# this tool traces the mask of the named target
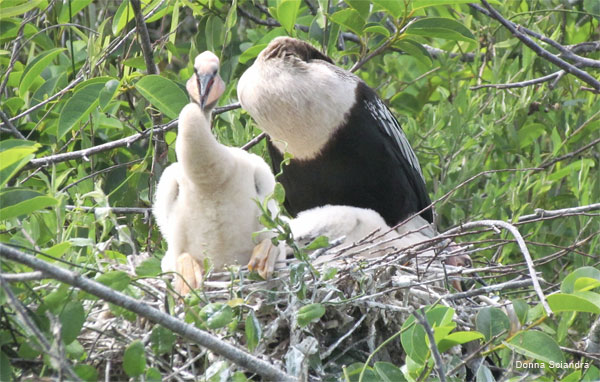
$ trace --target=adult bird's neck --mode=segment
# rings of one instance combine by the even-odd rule
[[[210,126],[210,112],[206,113],[195,103],[190,103],[183,108],[179,117],[176,150],[178,161],[183,167],[184,173],[189,180],[196,185],[204,188],[217,187],[228,178],[232,162],[227,148],[219,143],[212,134]]]

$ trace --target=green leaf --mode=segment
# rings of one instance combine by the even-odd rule
[[[301,0],[277,0],[277,5],[276,10],[277,16],[276,18],[285,29],[289,35],[293,34],[295,23],[297,18]]]
[[[63,4],[61,11],[57,19],[58,23],[66,23],[70,22],[69,11],[70,7],[70,13],[73,18],[82,10],[90,4],[94,0],[66,0]],[[70,1],[70,6],[68,5]]]
[[[382,35],[387,38],[391,36],[389,30],[384,27],[380,25],[368,25],[370,26],[366,26],[363,30],[364,33],[370,33]]]
[[[14,0],[12,1],[4,0],[0,2],[0,20],[3,20],[12,17],[21,15],[38,6],[43,0]]]
[[[510,321],[506,314],[501,309],[493,307],[486,307],[479,311],[476,317],[475,323],[476,325],[476,330],[484,335],[486,340],[489,341],[493,337],[510,328]]]
[[[141,341],[137,340],[129,345],[125,351],[123,357],[123,368],[126,374],[130,377],[136,377],[143,374],[145,370],[146,366],[146,359],[144,350],[144,346]]]
[[[593,267],[581,267],[572,272],[564,278],[561,284],[560,290],[564,293],[571,293],[577,291],[575,287],[575,283],[578,279],[583,277],[597,279],[595,280],[600,280],[600,270]]]
[[[512,304],[515,312],[518,318],[520,323],[522,324],[526,323],[529,306],[524,300],[520,299],[512,300]]]
[[[474,331],[457,331],[459,332],[454,332],[444,337],[437,345],[440,352],[444,352],[454,346],[462,344],[473,341],[479,339],[484,339],[484,335],[478,332]]]
[[[262,330],[259,322],[255,315],[253,310],[250,311],[246,318],[245,323],[245,331],[248,348],[252,353],[257,346],[262,336]]]
[[[119,7],[116,12],[113,18],[112,28],[112,32],[114,36],[118,35],[123,28],[125,27],[128,22],[134,19],[134,14],[133,9],[128,1],[130,0],[126,0],[121,2]]]
[[[457,5],[461,4],[472,3],[472,0],[413,0],[411,3],[412,9],[415,10],[428,7],[448,5]]]
[[[257,57],[258,55],[268,44],[257,44],[247,49],[240,55],[239,60],[240,63],[244,64],[250,60],[251,60]]]
[[[11,139],[0,142],[0,187],[4,187],[9,180],[24,166],[34,157],[33,153],[37,151],[41,147],[38,143],[24,140]]]
[[[325,236],[319,236],[316,238],[304,248],[305,250],[310,251],[322,248],[328,247],[329,245],[329,239]]]
[[[28,190],[17,189],[17,190],[12,189],[1,194],[0,195],[0,216],[0,220],[8,219],[19,216],[27,215],[35,211],[41,210],[55,205],[59,202],[56,199]]]
[[[25,92],[32,86],[35,80],[39,77],[42,72],[53,60],[57,56],[66,49],[64,48],[55,48],[50,50],[43,52],[35,57],[30,63],[28,63],[22,75],[19,87],[19,93],[21,97],[25,97]]]
[[[10,360],[6,354],[2,351],[0,351],[0,380],[3,381],[8,381],[13,380],[12,371],[12,366]]]
[[[358,11],[361,17],[366,20],[369,14],[370,8],[370,3],[369,1],[359,0],[344,0],[350,7]]]
[[[92,110],[98,105],[100,94],[108,80],[105,76],[100,82],[96,79],[89,80],[84,83],[76,90],[72,96],[66,103],[60,114],[57,126],[57,139],[61,139],[83,119],[89,116]]]
[[[562,167],[557,166],[555,171],[548,176],[548,180],[553,182],[558,181],[572,174],[577,173],[581,170],[586,167],[594,167],[595,164],[593,159],[585,158],[586,159],[581,159],[573,162],[561,168]]]
[[[177,338],[175,334],[169,330],[157,324],[152,331],[150,336],[151,348],[155,354],[160,355],[171,352]]]
[[[333,14],[329,16],[332,22],[343,26],[347,28],[359,36],[362,35],[364,24],[365,26],[365,20],[360,16],[359,12],[354,9],[349,8],[338,11]]]
[[[404,9],[404,4],[402,1],[394,0],[373,0],[373,3],[389,12],[394,18],[400,18],[404,13],[405,7]]]
[[[224,24],[220,17],[214,16],[212,15],[208,17],[206,24],[204,38],[207,45],[207,49],[214,52],[221,49],[223,44],[224,38],[225,33]]]
[[[205,323],[208,328],[213,329],[218,329],[227,326],[233,319],[233,310],[229,305],[220,303],[212,303],[203,307],[199,313],[199,317],[202,322]]]
[[[574,286],[576,291],[589,291],[594,289],[600,287],[600,280],[593,278],[584,277],[580,277],[575,281],[575,285]]]
[[[285,200],[285,190],[282,184],[278,182],[275,185],[274,189],[273,194],[274,199],[280,204],[283,204]]]
[[[157,276],[162,272],[160,260],[153,257],[145,260],[140,265],[136,267],[136,274],[141,277],[153,277]]]
[[[131,280],[129,276],[125,272],[121,271],[110,271],[103,274],[98,277],[96,281],[100,282],[106,286],[116,290],[121,291],[126,288],[129,284]]]
[[[426,362],[429,352],[429,348],[425,338],[426,334],[423,326],[416,323],[415,315],[411,315],[404,323],[402,326],[401,343],[403,348],[406,352],[406,355],[418,364],[422,365]]]
[[[297,317],[297,322],[300,327],[305,327],[311,322],[319,320],[325,313],[326,311],[325,307],[322,304],[316,303],[304,306],[298,310]]]
[[[98,372],[95,367],[85,364],[78,364],[73,367],[73,368],[78,377],[87,382],[94,382],[98,381]]]
[[[146,369],[145,380],[147,382],[162,382],[163,378],[159,370],[153,367]]]
[[[177,84],[170,80],[159,75],[149,75],[142,78],[136,83],[135,87],[142,95],[146,99],[161,112],[171,119],[177,118],[181,110],[188,102],[188,98],[186,94]]]
[[[119,88],[120,82],[115,79],[110,79],[104,84],[104,88],[100,91],[99,98],[99,103],[100,109],[104,110],[108,104],[115,96]]]
[[[431,57],[428,51],[419,43],[411,39],[406,38],[399,41],[395,42],[392,46],[403,51],[416,59],[427,67],[431,67],[432,63]]]
[[[476,40],[471,31],[462,24],[452,19],[446,18],[425,18],[416,21],[408,27],[405,33],[411,35],[417,35],[429,37],[443,38],[445,39],[459,41],[475,42]]]
[[[375,371],[383,382],[405,382],[407,381],[402,372],[398,367],[391,363],[387,362],[376,362],[374,366]]]
[[[505,343],[508,347],[516,352],[525,356],[549,363],[550,362],[559,363],[564,362],[564,356],[559,346],[554,339],[547,334],[539,331],[531,330],[518,332],[511,340]]]
[[[79,334],[82,328],[86,318],[83,306],[80,301],[74,300],[76,301],[69,301],[60,313],[59,318],[62,328],[61,332],[62,334],[62,339],[66,345],[75,340]]]
[[[553,312],[557,313],[563,311],[586,312],[597,314],[600,314],[600,294],[592,292],[576,292],[568,294],[562,293],[558,293],[547,296],[548,303]]]
[[[544,134],[546,129],[544,125],[540,123],[531,123],[522,127],[518,132],[518,136],[520,148],[524,148],[530,145],[541,136]]]

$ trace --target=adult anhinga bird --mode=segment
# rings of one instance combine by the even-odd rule
[[[277,37],[261,52],[253,65],[245,71],[238,83],[238,97],[242,106],[270,136],[267,143],[274,171],[278,173],[285,150],[292,154],[293,158],[279,179],[286,191],[285,208],[294,216],[304,210],[329,204],[369,208],[379,213],[388,225],[394,226],[405,218],[427,207],[430,203],[421,169],[418,160],[398,122],[372,89],[357,76],[334,65],[332,61],[308,43],[288,37]],[[426,209],[420,216],[432,223],[432,209]]]
[[[258,221],[260,212],[255,200],[261,200],[273,191],[275,182],[269,166],[260,157],[235,147],[227,147],[217,142],[211,131],[211,111],[226,87],[219,75],[219,59],[212,53],[207,51],[197,56],[194,63],[194,74],[186,84],[192,102],[183,108],[179,116],[176,150],[178,162],[171,165],[165,170],[158,184],[153,211],[160,229],[168,244],[168,250],[162,262],[163,271],[176,271],[194,288],[198,287],[202,279],[202,261],[208,257],[217,270],[228,264],[246,265],[253,250],[252,233],[262,229]],[[182,295],[188,292],[187,286],[178,277],[175,286]]]

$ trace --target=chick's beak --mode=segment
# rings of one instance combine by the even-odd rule
[[[196,69],[195,71],[196,77],[199,94],[199,101],[201,108],[204,108],[209,95],[213,85],[216,73],[199,73]]]

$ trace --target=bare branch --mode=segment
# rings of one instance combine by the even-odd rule
[[[140,2],[139,0],[131,0],[130,3],[134,11],[138,35],[140,39],[140,43],[146,66],[148,74],[158,74],[158,69],[154,62],[152,49],[149,35],[142,12]]]
[[[108,211],[112,212],[116,214],[145,214],[150,212],[152,208],[136,207],[91,207],[83,206],[65,205],[67,210],[75,211],[79,210],[87,212],[92,212],[96,213],[97,212]]]
[[[15,295],[2,274],[0,274],[0,285],[4,291],[9,303],[13,308],[18,318],[33,335],[42,348],[43,352],[55,361],[59,368],[61,373],[66,373],[72,379],[77,381],[81,380],[73,370],[64,357],[53,350],[51,345],[48,340],[28,314],[25,308]],[[5,246],[4,244],[0,244],[0,252]],[[60,337],[58,337],[56,341],[60,341]]]
[[[38,271],[33,272],[15,273],[14,274],[8,273],[0,273],[0,278],[2,278],[8,282],[20,282],[40,280],[47,277],[42,272]]]
[[[184,322],[172,316],[103,285],[97,282],[86,278],[77,273],[58,267],[17,250],[4,244],[0,243],[0,256],[18,262],[45,273],[62,282],[78,288],[98,297],[135,313],[174,332],[207,348],[213,352],[224,357],[254,373],[256,373],[269,380],[288,381],[296,381],[296,379],[270,364],[206,332]],[[4,287],[4,281],[0,279]]]
[[[560,217],[568,215],[572,215],[579,214],[585,212],[595,211],[600,210],[600,203],[593,204],[556,210],[550,210],[536,209],[534,214],[524,215],[518,218],[518,222],[521,223],[541,218]]]
[[[580,153],[600,143],[600,138],[596,138],[591,142],[581,147],[574,151],[548,161],[541,164],[540,166],[540,170],[544,169],[560,161],[571,158]]]
[[[263,132],[261,133],[248,142],[241,147],[244,150],[248,150],[257,144],[266,137],[267,133]]]
[[[535,291],[541,303],[545,310],[547,315],[551,317],[553,314],[545,298],[535,271],[534,264],[526,244],[518,229],[513,225],[503,221],[497,220],[482,220],[478,221],[463,224],[458,227],[448,230],[443,234],[449,234],[462,231],[470,228],[483,226],[492,227],[500,227],[509,231],[514,237],[526,262],[533,285]]]
[[[550,81],[560,76],[565,71],[561,70],[549,75],[530,80],[520,82],[501,84],[484,84],[470,87],[469,90],[476,90],[484,88],[494,88],[501,89],[518,88],[525,87],[533,85]]]
[[[531,279],[518,279],[506,282],[483,287],[463,292],[456,293],[443,296],[443,300],[455,300],[467,298],[490,293],[493,293],[508,289],[516,289],[531,286],[533,282]]]
[[[543,48],[520,31],[525,29],[521,26],[507,20],[501,15],[485,0],[481,0],[481,2],[487,10],[487,12],[482,12],[482,8],[474,4],[470,4],[471,7],[498,21],[514,35],[539,56],[543,58],[569,73],[574,75],[590,85],[597,90],[600,90],[600,82],[588,73],[567,62]]]
[[[440,382],[446,382],[446,377],[444,369],[444,365],[438,347],[437,349],[436,340],[431,326],[427,320],[423,308],[421,308],[413,313],[418,322],[424,327],[426,333],[429,340],[430,349],[438,372],[438,377]]]
[[[5,113],[1,110],[0,111],[0,118],[8,128],[11,133],[16,137],[20,139],[26,139],[26,137],[14,126]]]

